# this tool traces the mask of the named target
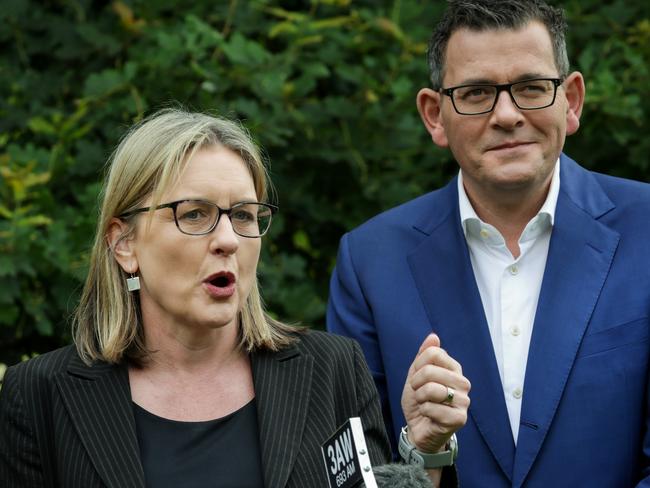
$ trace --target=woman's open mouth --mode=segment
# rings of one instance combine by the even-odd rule
[[[210,296],[217,298],[227,298],[233,295],[236,290],[236,278],[234,274],[229,272],[220,272],[212,275],[204,281],[204,287]]]

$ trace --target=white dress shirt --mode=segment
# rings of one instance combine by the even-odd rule
[[[505,239],[496,228],[482,221],[477,215],[468,198],[463,185],[462,170],[458,177],[458,188],[460,215],[469,250],[471,262],[487,321],[501,380],[510,423],[515,444],[518,436],[525,372],[533,325],[547,257],[555,211],[560,186],[559,159],[556,164],[547,198],[537,215],[528,222],[519,240],[520,256],[515,259],[506,245]]]

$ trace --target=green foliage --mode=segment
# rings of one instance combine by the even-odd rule
[[[79,0],[72,2],[7,1],[0,10],[0,308],[0,360],[12,364],[24,354],[49,350],[69,340],[68,320],[82,285],[97,209],[97,197],[105,161],[127,127],[151,111],[177,101],[191,109],[211,111],[242,119],[268,153],[282,211],[265,241],[260,276],[267,307],[278,317],[322,328],[330,274],[341,234],[378,212],[442,185],[457,169],[449,154],[434,147],[421,124],[414,103],[416,91],[427,84],[426,41],[444,2],[349,0],[259,0],[219,2],[133,0],[108,3]],[[650,143],[643,130],[650,112],[650,86],[647,82],[650,53],[650,17],[646,3],[582,1],[564,3],[569,13],[571,58],[587,79],[588,94],[581,131],[567,141],[569,154],[598,170],[646,180],[650,174]]]
[[[567,151],[577,159],[588,164],[597,171],[646,181],[650,180],[650,140],[647,136],[647,123],[650,117],[650,85],[648,81],[650,61],[650,7],[644,2],[633,3],[620,1],[602,4],[594,1],[573,2],[569,7],[572,45],[571,56],[575,68],[585,74],[587,94],[582,127],[578,134],[567,141]]]

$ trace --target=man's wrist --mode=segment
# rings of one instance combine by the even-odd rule
[[[409,440],[407,427],[403,427],[400,436],[398,448],[401,458],[408,464],[412,464],[417,465],[425,469],[435,469],[453,465],[458,453],[458,445],[455,433],[451,437],[443,450],[436,453],[426,453],[418,450]]]

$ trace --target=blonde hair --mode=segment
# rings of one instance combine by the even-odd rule
[[[79,304],[74,315],[73,328],[74,340],[80,357],[88,364],[96,360],[118,363],[126,358],[140,365],[149,355],[144,340],[138,294],[127,291],[125,280],[127,276],[115,259],[106,237],[111,219],[138,208],[150,197],[152,209],[159,204],[162,196],[180,177],[185,163],[197,150],[212,146],[223,146],[238,154],[250,170],[258,201],[266,201],[270,182],[260,151],[242,125],[227,119],[173,108],[159,111],[132,127],[126,134],[108,161],[108,169],[101,196],[101,208],[89,265],[89,270]],[[256,279],[239,315],[240,327],[240,346],[248,351],[260,348],[277,350],[293,342],[296,329],[271,318],[264,310]],[[126,238],[133,232],[136,219],[123,219],[129,228],[120,238]]]

